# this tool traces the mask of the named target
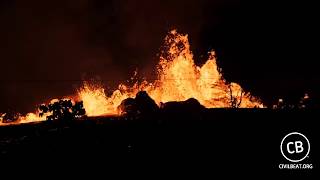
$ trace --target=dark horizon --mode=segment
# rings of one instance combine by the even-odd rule
[[[310,93],[311,98],[319,98],[319,88],[320,80],[317,74],[317,48],[315,44],[318,40],[317,14],[316,5],[305,3],[269,1],[263,2],[233,0],[166,1],[108,1],[98,0],[90,1],[86,0],[44,1],[35,0],[25,1],[13,1],[5,0],[0,2],[0,19],[1,23],[0,34],[0,55],[1,63],[0,80],[1,84],[0,93],[0,112],[5,112],[9,109],[21,112],[26,112],[34,110],[35,106],[49,99],[74,94],[81,81],[94,78],[103,80],[106,86],[112,87],[128,79],[137,67],[142,76],[153,74],[159,58],[159,50],[168,31],[175,28],[180,32],[188,35],[195,58],[197,64],[202,64],[206,59],[207,52],[213,49],[217,52],[218,64],[223,71],[224,78],[230,82],[237,82],[246,90],[259,97],[268,105],[280,98],[296,101],[306,92]],[[146,76],[152,80],[152,75]]]

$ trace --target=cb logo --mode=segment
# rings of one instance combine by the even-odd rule
[[[294,132],[287,135],[282,139],[280,147],[282,155],[289,161],[292,162],[296,163],[301,161],[305,159],[308,155],[310,151],[310,145],[309,141],[306,136],[303,135],[303,134],[296,132]]]

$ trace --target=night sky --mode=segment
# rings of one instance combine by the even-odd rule
[[[74,94],[76,89],[84,79],[100,79],[111,88],[129,78],[137,67],[142,75],[152,73],[146,77],[154,79],[154,67],[157,63],[159,58],[159,50],[168,31],[176,27],[180,32],[189,34],[192,50],[199,65],[205,62],[209,50],[214,49],[217,53],[219,66],[223,69],[224,77],[229,81],[238,82],[247,90],[260,97],[267,105],[282,97],[292,100],[302,97],[304,92],[308,92],[314,97],[319,97],[319,90],[320,80],[318,73],[319,49],[319,11],[316,5],[303,1],[303,4],[290,1],[285,2],[277,0],[260,1],[220,0],[142,0],[138,1],[128,0],[27,0],[0,0],[0,58],[1,62],[0,81],[0,112],[4,112],[9,109],[24,112],[33,110],[37,104],[52,98]]]

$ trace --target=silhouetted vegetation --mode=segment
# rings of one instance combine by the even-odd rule
[[[235,94],[232,90],[231,84],[230,86],[229,84],[229,89],[230,99],[229,104],[230,102],[230,107],[233,108],[240,108],[242,102],[242,98],[243,98],[245,92],[241,89],[241,90],[240,94]]]
[[[44,104],[39,107],[40,112],[39,116],[42,117],[47,113],[49,113],[51,114],[46,117],[48,121],[60,120],[60,121],[64,120],[65,121],[69,121],[74,119],[85,115],[85,110],[83,106],[83,102],[77,102],[73,104],[71,100],[61,100],[50,103],[47,105]]]

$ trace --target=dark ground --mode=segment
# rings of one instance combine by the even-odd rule
[[[318,171],[319,161],[319,143],[320,132],[318,128],[319,112],[311,110],[284,110],[278,111],[266,109],[211,109],[201,113],[175,112],[158,113],[137,119],[113,118],[91,118],[63,126],[48,122],[35,124],[0,127],[0,158],[12,162],[20,161],[29,164],[35,163],[37,167],[46,167],[51,164],[57,163],[68,168],[73,167],[93,167],[102,168],[104,172],[108,172],[107,166],[113,166],[119,168],[133,168],[144,167],[138,171],[149,171],[162,174],[170,171],[188,173],[204,174],[214,177],[221,175],[225,177],[242,176],[253,176],[258,173],[271,175],[275,173],[288,174],[298,174],[305,173],[309,175]],[[309,157],[301,163],[313,163],[314,170],[279,170],[278,165],[282,163],[289,163],[280,153],[280,143],[283,137],[291,132],[300,132],[309,138],[311,148]]]

